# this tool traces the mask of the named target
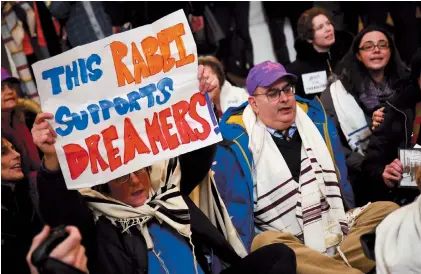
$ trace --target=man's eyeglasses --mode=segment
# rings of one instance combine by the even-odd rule
[[[265,95],[267,96],[268,101],[275,101],[279,99],[282,92],[287,96],[293,96],[295,93],[295,86],[291,85],[288,86],[283,88],[284,89],[270,88],[266,93],[262,94],[254,94],[254,96]]]
[[[358,49],[365,51],[373,51],[376,47],[380,50],[385,49],[389,49],[389,44],[388,42],[384,40],[380,40],[377,45],[372,42],[367,42],[361,47]]]
[[[130,175],[131,173],[128,174],[117,178],[116,177],[115,181],[117,184],[121,184],[125,183],[130,179]],[[143,168],[139,170],[138,170],[132,173],[135,174],[137,176],[139,176],[147,172],[147,168]]]

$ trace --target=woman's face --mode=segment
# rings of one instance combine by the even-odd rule
[[[134,207],[139,207],[145,203],[149,196],[149,191],[151,186],[151,182],[149,174],[146,169],[141,169],[141,170],[131,173],[128,175],[113,180],[108,183],[111,193],[111,197],[124,203],[130,205]]]
[[[316,50],[323,51],[328,50],[335,42],[335,37],[334,28],[329,19],[324,15],[320,14],[320,15],[315,16],[312,21],[314,34],[314,38],[312,42]]]
[[[375,71],[384,70],[388,63],[390,59],[391,53],[389,46],[389,42],[385,35],[381,32],[377,31],[373,31],[365,34],[362,38],[359,45],[359,50],[357,54],[358,60],[369,70]]]
[[[1,142],[1,179],[9,181],[18,181],[24,178],[24,175],[22,171],[20,154],[16,151],[14,147],[9,141],[2,137]]]
[[[7,111],[11,110],[15,108],[17,104],[17,98],[18,100],[17,94],[15,89],[8,87],[10,86],[6,84],[2,84],[2,88],[1,101],[1,110],[3,111]]]

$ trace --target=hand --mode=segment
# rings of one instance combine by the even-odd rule
[[[54,258],[64,263],[74,267],[88,274],[87,263],[87,258],[85,254],[85,248],[81,244],[81,235],[79,231],[76,227],[72,226],[67,226],[66,230],[70,235],[52,251],[50,255],[51,258]],[[45,226],[43,230],[38,235],[33,238],[32,244],[28,253],[26,257],[26,260],[30,268],[31,274],[38,274],[38,271],[31,261],[32,254],[35,250],[47,237],[50,231],[49,226]]]
[[[122,26],[113,26],[112,29],[112,33],[115,34],[120,33],[122,28],[120,27]]]
[[[35,144],[44,154],[44,163],[45,167],[49,170],[54,171],[59,169],[59,163],[55,149],[54,145],[56,142],[57,134],[46,120],[47,119],[52,119],[55,117],[49,113],[41,113],[36,116],[35,122],[31,131],[32,132],[33,140]]]
[[[191,25],[193,32],[196,32],[200,30],[204,27],[204,20],[203,16],[193,16],[191,19]]]
[[[374,131],[384,120],[384,106],[373,113],[372,120],[372,130]]]
[[[32,130],[31,130],[34,143],[35,143],[42,152],[46,155],[52,155],[57,154],[54,147],[55,141],[56,143],[57,134],[46,120],[49,119],[53,119],[54,117],[51,113],[39,113],[36,117]]]
[[[203,95],[208,92],[212,92],[213,91],[219,87],[219,81],[215,74],[213,72],[211,68],[206,66],[200,65],[199,64],[197,77],[198,79],[200,84],[199,89],[200,91]]]
[[[383,180],[385,183],[389,188],[393,188],[397,182],[399,182],[402,178],[403,170],[403,166],[399,159],[395,159],[391,164],[387,165],[386,166],[382,175]]]

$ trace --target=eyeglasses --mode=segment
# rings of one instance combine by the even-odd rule
[[[365,51],[373,51],[376,47],[380,50],[385,49],[389,49],[389,44],[388,42],[384,40],[380,40],[377,45],[372,42],[368,42],[366,43],[361,47],[358,49]]]
[[[254,96],[265,95],[267,96],[268,101],[275,101],[279,99],[282,92],[287,96],[293,96],[295,93],[295,86],[291,85],[287,86],[282,89],[272,88],[267,91],[267,93],[261,94],[254,94]]]
[[[131,173],[128,174],[117,178],[116,177],[115,181],[117,184],[121,184],[125,183],[130,180],[130,175]],[[142,175],[147,172],[147,169],[145,168],[141,168],[143,169],[138,170],[132,173],[138,176]]]

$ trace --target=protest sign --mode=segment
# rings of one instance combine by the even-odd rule
[[[54,121],[50,121],[58,136],[55,146],[68,189],[76,189],[98,185],[148,166],[157,161],[170,158],[216,143],[222,139],[208,98],[199,93],[197,50],[190,28],[183,11],[179,10],[151,24],[105,38],[99,41],[75,48],[62,54],[36,63],[33,68],[38,87],[43,112],[54,113]]]

